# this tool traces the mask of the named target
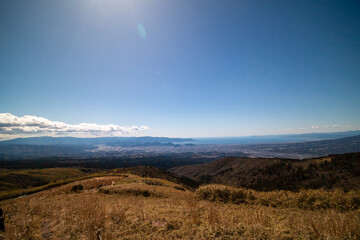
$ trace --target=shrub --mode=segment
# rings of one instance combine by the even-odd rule
[[[144,182],[144,183],[148,185],[161,186],[165,186],[165,184],[161,182],[147,179],[146,179],[142,181]]]
[[[163,195],[154,191],[144,189],[134,188],[101,188],[100,187],[99,192],[105,194],[110,194],[129,195],[135,196],[152,197],[163,197]]]
[[[72,192],[78,193],[82,191],[84,189],[83,186],[84,185],[79,184],[77,185],[72,186],[71,191]]]
[[[196,195],[198,199],[208,200],[209,201],[218,201],[228,203],[235,203],[237,204],[246,202],[246,196],[247,192],[242,189],[237,189],[223,186],[219,185],[209,185],[201,187],[196,191]]]
[[[178,186],[174,186],[174,188],[181,191],[185,191],[185,188]]]

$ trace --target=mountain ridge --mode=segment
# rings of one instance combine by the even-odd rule
[[[179,138],[157,137],[152,137],[148,136],[140,137],[108,137],[88,138],[66,137],[53,137],[45,136],[43,137],[39,137],[19,138],[8,140],[0,141],[0,145],[11,145],[16,144],[21,145],[19,144],[26,145],[52,145],[56,144],[63,145],[98,145],[102,144],[113,145],[133,145],[149,143],[164,143],[181,142],[196,141],[191,138]]]

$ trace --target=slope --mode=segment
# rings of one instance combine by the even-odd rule
[[[200,183],[218,183],[232,186],[249,188],[263,190],[273,190],[278,189],[297,190],[303,188],[324,188],[328,189],[335,188],[340,188],[346,190],[360,188],[360,153],[349,153],[351,154],[333,155],[325,157],[301,160],[254,158],[225,158],[203,164],[174,167],[170,171],[178,175],[188,177]]]

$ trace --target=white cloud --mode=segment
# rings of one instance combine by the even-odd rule
[[[328,125],[322,127],[324,128],[329,128],[340,127],[343,125],[333,124],[332,125]]]
[[[30,135],[35,136],[42,135],[40,136],[46,135],[89,136],[120,136],[125,134],[136,133],[136,132],[149,130],[149,127],[145,126],[139,126],[141,127],[134,126],[126,127],[113,124],[101,125],[93,123],[82,123],[73,125],[62,122],[56,121],[52,121],[42,117],[27,115],[20,117],[15,116],[9,113],[0,113],[0,134],[4,137],[11,135]]]
[[[320,127],[318,126],[311,126],[312,129],[318,129]]]

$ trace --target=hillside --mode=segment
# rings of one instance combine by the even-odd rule
[[[61,179],[65,179],[84,176],[90,171],[85,169],[69,168],[54,168],[50,169],[40,169],[32,170],[34,169],[22,170],[16,170],[0,169],[0,192],[27,188],[31,187],[35,187],[47,184],[51,182],[54,182]]]
[[[47,189],[49,189],[77,181],[96,177],[115,176],[127,173],[144,177],[155,177],[159,179],[163,179],[180,185],[186,189],[193,190],[198,187],[198,183],[186,177],[180,177],[171,172],[153,167],[146,167],[142,166],[140,167],[134,167],[118,169],[108,170],[77,168],[59,168],[37,169],[28,169],[18,170],[0,169],[0,200],[8,199],[38,192]]]
[[[194,193],[180,185],[163,179],[143,177],[124,172],[111,175],[82,180],[20,198],[0,201],[0,207],[5,211],[5,232],[0,234],[0,238],[8,240],[26,239],[126,239],[287,239],[360,239],[360,234],[360,196],[360,192],[327,192],[320,190],[304,190],[298,193],[282,192],[260,192],[229,188],[217,185],[203,186]]]
[[[178,175],[187,177],[199,182],[200,184],[217,183],[233,186],[249,188],[261,190],[273,190],[280,189],[295,190],[303,188],[310,188],[314,189],[323,188],[327,189],[336,188],[340,188],[345,190],[354,189],[360,189],[360,153],[350,153],[352,154],[332,155],[326,157],[300,160],[279,159],[265,158],[225,158],[202,164],[181,166],[172,168],[170,171]]]
[[[198,182],[186,177],[182,177],[175,174],[166,170],[161,169],[154,167],[149,166],[145,167],[143,166],[139,166],[137,167],[125,168],[121,168],[113,170],[114,173],[129,173],[142,177],[146,177],[163,179],[174,183],[179,184],[193,190],[199,186]]]

